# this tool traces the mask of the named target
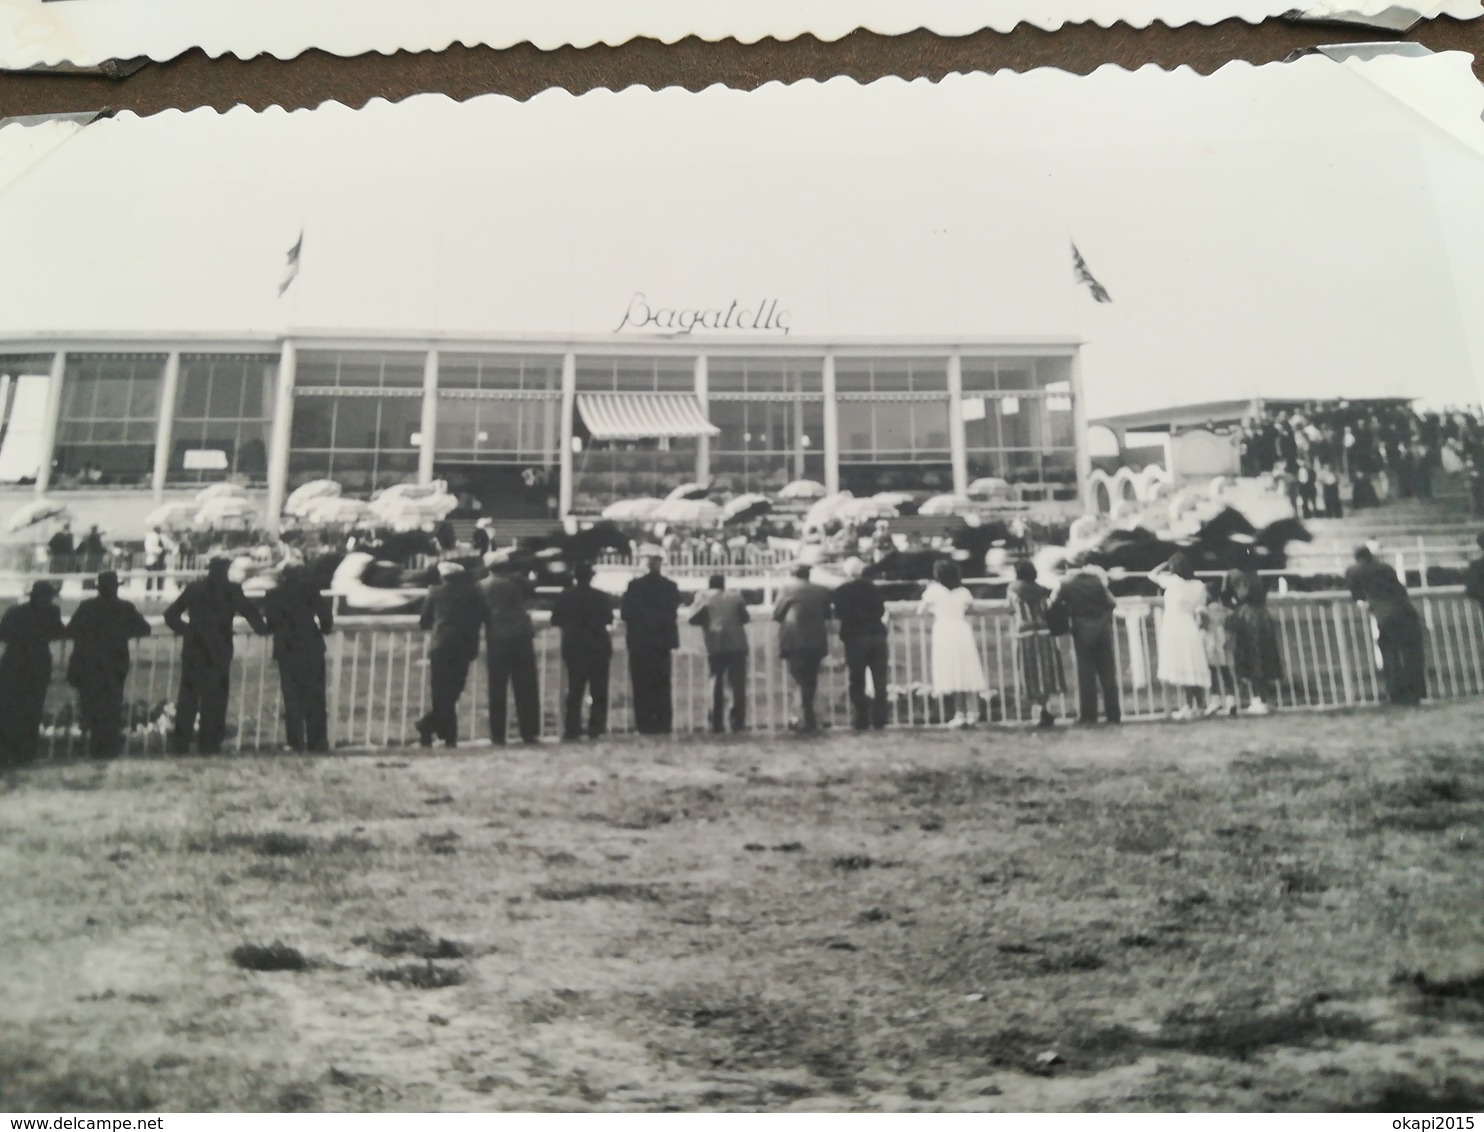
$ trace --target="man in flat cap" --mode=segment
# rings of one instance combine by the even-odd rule
[[[50,642],[62,638],[64,630],[60,612],[55,604],[55,591],[50,582],[39,580],[32,585],[27,602],[11,606],[0,618],[0,643],[5,646],[0,662],[0,770],[27,765],[35,759],[45,700],[52,672]]]
[[[224,557],[211,558],[206,577],[190,582],[164,613],[164,620],[173,633],[184,637],[181,658],[181,674],[172,747],[174,754],[188,753],[200,714],[199,753],[206,755],[219,754],[225,737],[231,663],[234,654],[233,625],[235,617],[243,617],[258,635],[267,635],[267,626],[256,607],[247,599],[240,585],[229,580],[230,560]]]
[[[150,626],[132,603],[119,598],[119,576],[112,570],[100,573],[97,578],[97,596],[82,601],[72,617],[65,633],[73,642],[67,670],[67,682],[77,690],[82,728],[87,732],[89,753],[94,758],[115,758],[124,750],[123,690],[131,665],[130,640],[150,635]]]
[[[505,745],[508,729],[508,692],[513,694],[518,729],[523,742],[536,743],[540,732],[540,698],[534,646],[535,629],[528,607],[533,590],[528,578],[515,571],[507,551],[494,551],[484,557],[491,574],[477,586],[485,603],[486,648],[491,741],[496,745]]]
[[[622,599],[621,616],[625,623],[636,730],[643,734],[669,734],[673,728],[672,675],[672,653],[679,645],[677,618],[682,601],[676,582],[662,575],[663,557],[659,549],[651,548],[645,556],[646,573],[631,581]]]

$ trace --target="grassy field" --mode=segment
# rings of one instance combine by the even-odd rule
[[[253,757],[56,764],[18,776],[0,794],[1,955],[0,1109],[1076,1110],[1481,1109],[1484,1090],[1484,705],[1463,703],[1411,712],[1370,711],[1094,731],[935,733],[603,744],[315,758]]]

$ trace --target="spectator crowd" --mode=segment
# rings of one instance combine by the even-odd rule
[[[1479,470],[1484,467],[1484,420],[1477,411],[1461,409],[1419,412],[1400,402],[1309,402],[1293,409],[1272,409],[1243,421],[1238,432],[1242,476],[1270,475],[1281,481],[1299,517],[1339,517],[1347,505],[1356,508],[1375,506],[1388,499],[1431,498],[1434,474],[1469,471],[1477,484]]]

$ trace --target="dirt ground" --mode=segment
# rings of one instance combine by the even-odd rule
[[[138,759],[45,766],[13,778],[0,794],[0,1110],[1451,1110],[1484,1108],[1484,705],[1468,702],[1431,708],[1077,730],[654,741],[302,758]]]

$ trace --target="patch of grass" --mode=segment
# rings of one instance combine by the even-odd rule
[[[861,871],[866,870],[880,864],[868,855],[860,854],[837,856],[831,859],[830,864],[832,868],[846,872]]]
[[[363,946],[386,958],[393,958],[410,955],[424,960],[464,958],[470,954],[470,948],[466,944],[442,937],[435,937],[422,926],[401,929],[388,929],[379,933],[354,937],[352,943]]]
[[[461,839],[459,833],[452,831],[447,831],[440,833],[424,833],[419,835],[417,842],[418,847],[438,855],[452,855],[456,853],[456,845]]]
[[[1166,1015],[1159,1036],[1150,1043],[1158,1048],[1179,1050],[1204,1056],[1244,1060],[1261,1051],[1273,1047],[1299,1046],[1323,1039],[1359,1040],[1369,1034],[1370,1026],[1364,1020],[1348,1016],[1319,1013],[1314,998],[1293,1005],[1264,1009],[1257,1005],[1208,1008],[1180,1007]]]
[[[848,1010],[829,1013],[810,1009],[794,1001],[751,995],[713,997],[710,992],[677,992],[669,996],[663,1020],[691,1031],[683,1050],[674,1051],[687,1060],[698,1057],[718,1069],[806,1068],[820,1077],[846,1080],[859,1070],[862,1058],[856,1035],[862,1030],[858,1020]],[[808,1095],[814,1091],[806,1086],[793,1095]]]
[[[462,969],[456,967],[438,966],[430,960],[422,964],[409,964],[375,969],[369,972],[369,977],[377,981],[423,990],[440,989],[463,984],[467,979]]]
[[[246,943],[237,946],[230,954],[232,962],[241,969],[263,972],[284,971],[301,971],[309,969],[313,964],[301,951],[279,940],[267,945]]]
[[[191,839],[186,845],[188,851],[202,853],[226,853],[246,851],[262,856],[288,858],[316,855],[364,854],[375,850],[375,845],[366,839],[344,834],[329,839],[289,833],[281,830],[246,832],[213,833],[205,837]]]
[[[1362,1101],[1348,1100],[1335,1109],[1341,1112],[1392,1112],[1421,1113],[1425,1112],[1472,1113],[1484,1110],[1484,1087],[1477,1079],[1471,1080],[1452,1075],[1440,1081],[1424,1081],[1411,1076],[1397,1075],[1374,1087]]]
[[[652,885],[615,882],[582,882],[567,884],[554,883],[538,886],[533,893],[540,899],[559,902],[593,899],[608,899],[617,901],[658,903],[663,901],[663,895]]]
[[[100,1066],[79,1067],[70,1064],[67,1056],[7,1042],[0,1046],[0,1110],[16,1112],[142,1112],[154,1109],[160,1103],[150,1086],[154,1071],[142,1061],[132,1060],[114,1067]]]

